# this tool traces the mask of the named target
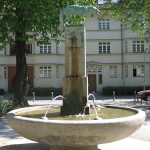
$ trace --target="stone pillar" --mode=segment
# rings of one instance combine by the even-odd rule
[[[88,93],[88,81],[86,75],[86,34],[84,26],[70,26],[65,28],[65,77],[63,81],[63,94],[64,98],[63,101],[63,105],[61,108],[61,115],[73,115],[81,113],[83,113],[84,107],[86,106]],[[90,113],[87,110],[86,108],[86,113]]]

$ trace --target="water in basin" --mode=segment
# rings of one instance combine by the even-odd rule
[[[50,120],[94,120],[95,118],[95,112],[94,108],[91,108],[90,111],[90,115],[84,115],[80,114],[72,116],[60,116],[60,107],[54,107],[50,108],[48,113],[47,114],[47,118]],[[97,111],[99,117],[103,119],[108,119],[119,118],[135,115],[136,113],[136,111],[132,111],[127,109],[117,108],[112,108],[107,107],[103,108],[98,108]],[[27,117],[32,118],[42,118],[42,117],[45,113],[45,109],[41,110],[36,110],[20,113],[16,114],[19,116]]]

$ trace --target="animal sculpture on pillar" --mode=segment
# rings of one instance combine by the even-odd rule
[[[83,24],[82,21],[83,17],[85,17],[90,14],[93,18],[93,15],[99,14],[100,12],[96,7],[90,6],[81,6],[75,5],[71,5],[61,10],[60,15],[60,31],[63,32],[64,32],[65,26],[70,25],[68,22],[71,18],[72,20],[72,17],[76,17],[78,16],[80,20],[80,25]]]

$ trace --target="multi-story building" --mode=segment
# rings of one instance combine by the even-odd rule
[[[140,37],[135,33],[131,32],[126,28],[121,25],[119,21],[108,17],[104,18],[88,17],[85,22],[86,34],[86,44],[87,60],[86,58],[87,66],[87,74],[89,82],[89,90],[94,91],[101,92],[103,87],[110,86],[139,86],[150,85],[150,58],[149,52],[146,48],[146,42],[140,39]],[[37,41],[33,41],[27,44],[27,54],[26,54],[28,66],[29,79],[29,83],[31,87],[62,87],[63,77],[65,76],[64,71],[65,68],[64,63],[64,39],[62,38],[60,39],[62,44],[60,46],[56,44],[54,39],[52,38],[47,45],[40,45]],[[0,51],[0,88],[2,88],[6,91],[12,90],[14,86],[15,74],[15,66],[16,62],[15,53],[15,49],[13,45],[8,45],[4,50]]]

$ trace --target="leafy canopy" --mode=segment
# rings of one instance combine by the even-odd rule
[[[8,43],[16,41],[15,36],[16,32],[20,32],[24,33],[20,40],[28,41],[29,40],[37,40],[40,36],[40,39],[46,42],[49,40],[49,32],[55,37],[59,36],[59,14],[62,9],[70,5],[94,6],[97,6],[98,1],[96,0],[39,0],[0,0],[0,43],[4,45]],[[105,12],[110,15],[121,20],[122,24],[128,27],[132,30],[140,33],[142,37],[149,35],[150,33],[149,26],[150,28],[150,0],[114,0],[118,3],[113,3],[110,7],[106,7],[106,8],[99,6],[101,13]],[[21,11],[21,13],[17,13],[17,9]],[[23,22],[24,21],[23,25],[20,20],[21,17]],[[106,0],[110,3],[112,0]]]
[[[116,18],[120,19],[123,25],[124,25],[129,28],[133,31],[137,31],[135,32],[140,33],[141,37],[147,37],[150,33],[150,0],[119,0],[119,2],[118,4],[114,4],[108,9],[107,9],[109,14]]]
[[[20,38],[19,40],[26,41],[34,39],[35,41],[39,35],[41,39],[45,41],[45,42],[49,40],[49,33],[51,33],[55,37],[59,35],[59,14],[61,9],[70,5],[75,5],[73,4],[82,5],[95,5],[97,1],[98,0],[46,0],[0,0],[0,42],[4,45],[8,43],[16,41],[15,36],[16,32],[24,33]],[[18,11],[22,13],[17,13]]]

